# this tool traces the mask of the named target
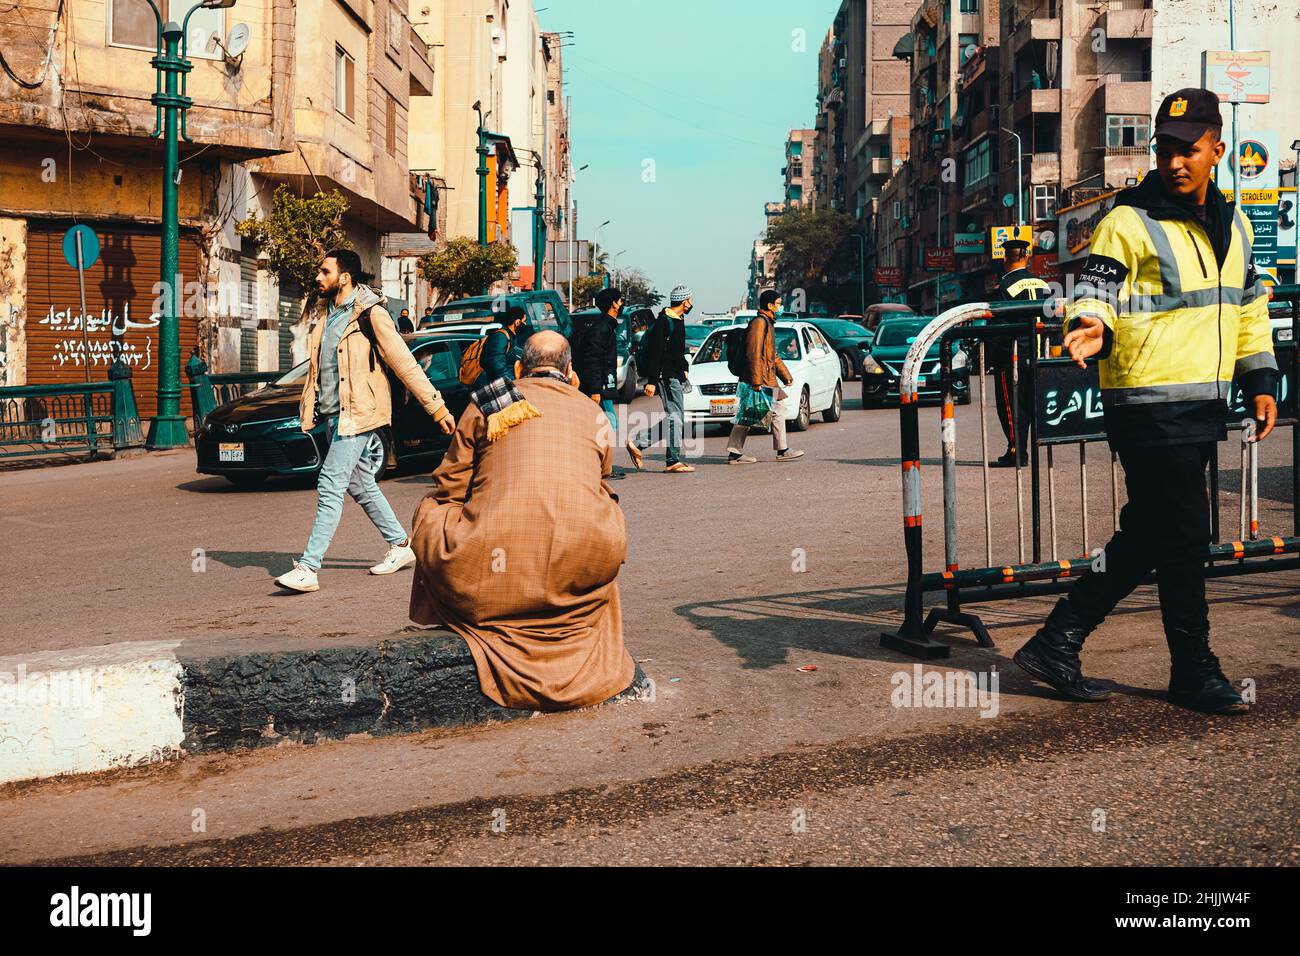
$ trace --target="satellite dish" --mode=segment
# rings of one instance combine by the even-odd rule
[[[1055,247],[1056,237],[1053,231],[1049,230],[1040,230],[1037,235],[1037,244],[1039,248],[1045,251],[1049,251]]]
[[[250,30],[247,24],[239,23],[231,29],[225,45],[227,55],[231,57],[239,57],[247,50],[250,40]]]
[[[978,51],[978,46],[975,44],[969,44],[963,48],[963,53],[964,61],[962,62],[968,61],[975,56]]]
[[[1003,196],[1002,201],[1003,204],[1006,208],[1010,208],[1014,206],[1016,201],[1014,193],[1008,193]]]

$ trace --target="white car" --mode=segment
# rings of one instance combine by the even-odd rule
[[[838,422],[842,409],[842,389],[841,368],[838,355],[816,327],[804,321],[777,321],[775,328],[776,351],[793,377],[792,385],[783,387],[787,394],[787,410],[796,413],[788,422],[789,430],[802,431],[808,427],[814,414],[820,413],[826,422]],[[727,369],[726,332],[745,325],[733,325],[714,330],[695,354],[688,372],[691,390],[684,393],[685,417],[687,422],[701,424],[731,424],[736,413],[738,379]]]

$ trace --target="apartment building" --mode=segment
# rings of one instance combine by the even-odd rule
[[[236,235],[236,222],[270,212],[273,193],[281,183],[304,196],[337,188],[350,202],[343,227],[369,267],[380,274],[384,234],[428,229],[423,190],[408,170],[409,98],[434,84],[430,50],[411,30],[406,0],[241,0],[231,9],[193,10],[184,41],[193,66],[185,81],[192,101],[180,147],[179,209],[182,356],[196,349],[215,371],[284,369],[303,356],[302,289],[281,282],[252,241]],[[6,384],[57,382],[103,379],[114,359],[131,366],[142,416],[155,409],[161,240],[162,144],[153,135],[157,25],[147,2],[132,0],[67,5],[56,24],[57,0],[32,0],[21,17],[0,22],[0,43],[17,78],[0,76],[0,93],[11,106],[0,114],[0,285],[4,331],[0,376]],[[63,260],[62,235],[73,221],[93,227],[103,252],[86,276],[86,316],[81,315],[76,272]],[[158,0],[164,19],[183,19],[195,5],[184,0]]]
[[[786,141],[785,164],[782,170],[784,181],[784,199],[788,208],[804,207],[815,210],[817,203],[816,182],[813,172],[812,160],[817,150],[817,131],[813,129],[792,129]]]

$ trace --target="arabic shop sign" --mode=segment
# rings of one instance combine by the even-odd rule
[[[960,232],[955,234],[955,255],[983,255],[985,250],[985,237],[983,232]]]
[[[152,364],[154,341],[150,333],[160,325],[160,316],[155,313],[138,322],[130,317],[130,302],[124,302],[120,313],[107,306],[96,313],[84,314],[72,307],[60,310],[52,306],[38,322],[54,332],[69,334],[56,342],[51,357],[51,364],[61,367],[65,365],[103,367],[107,368],[116,360],[121,360],[136,370],[149,369]],[[109,339],[90,338],[83,341],[83,326],[87,336],[108,335]]]

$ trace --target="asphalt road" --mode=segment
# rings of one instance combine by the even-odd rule
[[[615,484],[629,519],[630,554],[621,579],[627,646],[656,684],[656,699],[478,729],[201,757],[113,773],[0,788],[0,861],[316,863],[701,863],[1298,863],[1296,779],[1300,659],[1300,572],[1212,580],[1210,592],[1216,647],[1231,678],[1254,680],[1260,701],[1250,716],[1212,718],[1185,713],[1162,700],[1168,664],[1153,591],[1141,590],[1089,642],[1084,665],[1122,688],[1108,704],[1061,703],[1020,675],[1009,660],[1051,605],[1045,597],[977,606],[999,647],[984,651],[953,627],[954,657],[925,671],[998,673],[995,707],[893,706],[897,682],[911,677],[914,662],[879,647],[879,630],[898,626],[904,572],[896,412],[859,410],[851,388],[843,421],[791,437],[809,453],[801,462],[774,463],[765,436],[750,437],[761,464],[727,468],[721,434],[704,439],[696,475],[634,474]],[[251,492],[194,474],[192,451],[134,460],[0,473],[0,573],[9,584],[0,653],[154,639],[255,649],[381,638],[404,626],[410,575],[374,579],[364,572],[384,547],[359,510],[350,504],[315,595],[284,597],[271,584],[302,548],[315,504],[311,487],[276,484]],[[1060,454],[1056,482],[1061,557],[1101,544],[1110,531],[1111,495],[1106,457],[1096,445],[1089,453],[1090,538],[1081,535],[1077,454]],[[967,407],[959,415],[961,564],[984,564],[978,418]],[[923,412],[927,568],[943,566],[937,411]],[[1263,531],[1280,533],[1290,454],[1277,442],[1263,451]],[[994,562],[1016,560],[1015,477],[993,474]],[[430,485],[427,475],[405,475],[383,485],[400,517],[407,518]],[[1235,499],[1228,491],[1224,523],[1236,523]]]

